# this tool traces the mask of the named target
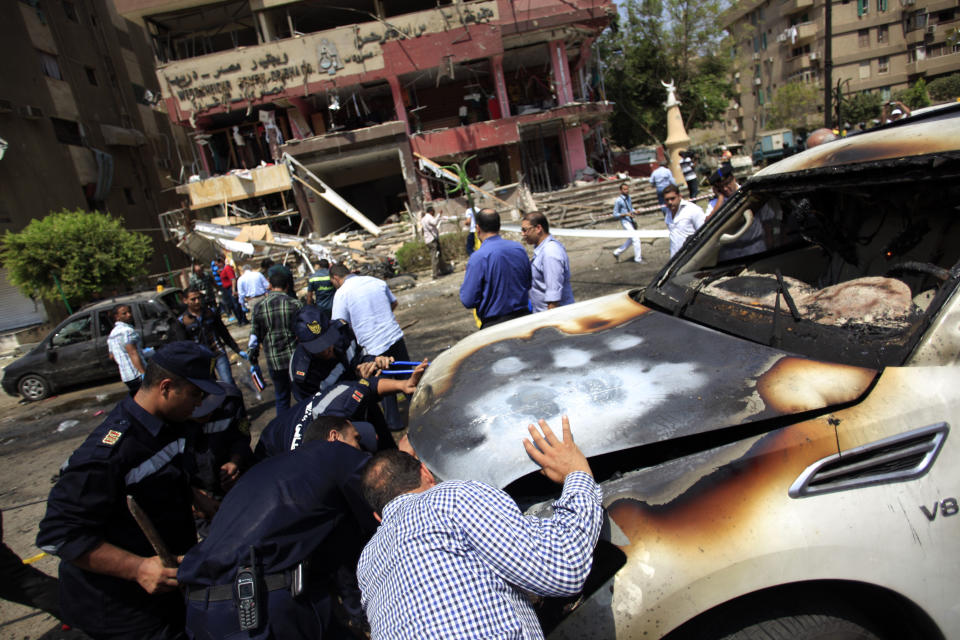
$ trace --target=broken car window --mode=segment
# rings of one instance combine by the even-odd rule
[[[919,334],[925,318],[939,305],[957,281],[952,270],[960,258],[960,226],[957,222],[960,187],[956,176],[928,177],[922,182],[901,180],[902,174],[885,180],[865,174],[861,183],[854,172],[845,180],[819,185],[808,180],[801,188],[789,184],[789,179],[761,182],[758,187],[750,188],[719,224],[711,225],[708,239],[673,271],[674,275],[646,295],[649,303],[671,306],[674,313],[729,333],[812,357],[871,367],[902,364]]]

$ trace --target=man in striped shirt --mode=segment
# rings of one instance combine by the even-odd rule
[[[563,492],[553,505],[554,515],[545,519],[526,518],[509,495],[484,483],[449,481],[438,484],[423,464],[402,451],[379,451],[365,467],[361,484],[365,499],[382,518],[382,524],[361,555],[357,576],[373,640],[429,638],[454,639],[498,638],[539,639],[544,635],[525,592],[543,596],[571,596],[581,591],[592,566],[593,553],[602,522],[601,490],[595,482],[587,460],[573,442],[568,420],[564,415],[562,441],[554,435],[545,421],[540,421],[541,434],[533,424],[528,427],[533,441],[525,440],[523,446],[549,479],[563,484]]]

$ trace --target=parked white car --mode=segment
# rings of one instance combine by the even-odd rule
[[[960,111],[959,105],[816,147],[755,174],[674,257],[647,288],[603,297],[505,323],[471,335],[435,359],[412,401],[409,438],[423,461],[442,479],[475,479],[505,488],[530,514],[546,511],[559,489],[542,479],[520,445],[528,423],[542,417],[553,425],[569,414],[574,435],[602,483],[607,519],[586,591],[571,601],[541,603],[541,622],[551,638],[960,638],[957,576],[960,571],[960,444],[951,430],[960,424]]]

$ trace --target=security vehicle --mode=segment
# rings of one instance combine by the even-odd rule
[[[120,378],[118,367],[110,358],[107,346],[107,338],[113,327],[112,311],[119,303],[131,306],[135,328],[140,334],[146,347],[156,347],[173,337],[177,322],[175,314],[180,307],[180,289],[170,287],[162,292],[145,292],[123,296],[91,304],[68,317],[26,354],[6,367],[0,384],[7,394],[31,401],[41,400],[65,388]]]
[[[409,437],[420,458],[440,479],[473,479],[506,489],[529,514],[546,514],[560,489],[543,479],[520,445],[528,424],[542,417],[557,428],[564,413],[603,488],[607,519],[586,589],[578,599],[540,603],[541,622],[551,638],[959,638],[960,624],[956,587],[960,563],[960,434],[951,433],[960,425],[960,109],[959,105],[809,149],[758,172],[698,231],[647,286],[511,321],[473,334],[436,358],[412,400]]]

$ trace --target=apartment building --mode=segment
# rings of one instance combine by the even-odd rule
[[[176,203],[173,194],[163,191],[174,184],[163,177],[173,165],[169,120],[151,108],[150,92],[160,95],[153,71],[152,54],[143,32],[117,15],[111,0],[10,0],[0,3],[0,39],[5,45],[0,61],[0,138],[7,143],[0,160],[0,232],[21,230],[32,220],[62,209],[98,209],[123,218],[126,227],[152,235],[158,252],[149,268],[158,272],[166,269],[161,235],[155,232],[158,212]],[[21,295],[0,272],[0,331],[45,320],[44,306]],[[183,257],[172,253],[168,257],[173,264],[183,264]]]
[[[591,53],[594,41],[615,10],[611,0],[343,0],[334,4],[307,0],[114,0],[121,15],[143,25],[150,34],[156,59],[156,74],[171,121],[188,129],[204,177],[252,168],[288,152],[376,224],[406,207],[416,211],[425,200],[445,195],[445,186],[431,177],[437,170],[421,163],[422,156],[442,165],[472,157],[469,174],[508,184],[522,174],[535,190],[547,190],[568,183],[585,167],[600,138],[595,128],[609,117],[612,106],[599,100]],[[322,234],[351,222],[340,211],[306,188],[293,190],[309,228]]]
[[[960,71],[960,47],[945,42],[949,30],[960,25],[960,0],[835,0],[832,4],[832,84],[836,88],[838,81],[844,94],[866,91],[879,92],[886,99],[895,91],[910,86],[919,78],[930,79]],[[738,97],[727,113],[725,124],[730,139],[752,146],[759,131],[766,129],[769,103],[779,87],[794,81],[815,84],[822,89],[825,34],[825,0],[741,0],[724,17],[724,25],[733,41],[736,59],[734,82]],[[818,112],[810,114],[810,126],[823,123],[822,100]]]

